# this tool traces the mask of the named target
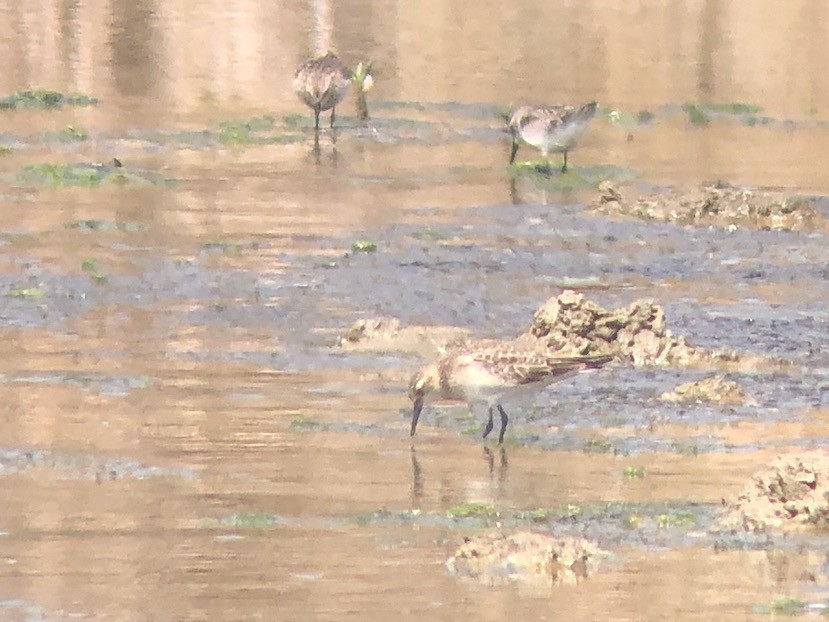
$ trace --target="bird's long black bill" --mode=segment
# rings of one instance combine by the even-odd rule
[[[417,398],[414,402],[412,415],[410,436],[414,436],[416,431],[417,424],[424,404],[422,398]]]

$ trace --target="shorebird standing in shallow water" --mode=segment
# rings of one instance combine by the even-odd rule
[[[564,174],[567,169],[567,154],[575,145],[595,115],[597,107],[597,102],[589,102],[577,108],[569,105],[560,105],[545,107],[522,106],[512,114],[508,124],[512,137],[512,149],[509,164],[513,164],[519,146],[518,137],[541,150],[543,156],[546,160],[549,152],[563,152],[564,161],[561,170]]]
[[[503,443],[508,417],[500,402],[502,398],[529,389],[538,389],[550,383],[580,371],[600,367],[612,359],[610,355],[558,357],[537,349],[519,348],[507,342],[497,345],[469,344],[461,349],[442,356],[437,363],[424,367],[412,376],[409,386],[409,397],[413,403],[411,426],[411,436],[415,434],[418,420],[426,401],[440,399],[466,401],[472,411],[473,404],[487,404],[489,417],[483,433],[484,439],[493,429],[493,409],[497,407],[501,420],[499,443]]]
[[[359,63],[357,74],[349,71],[334,53],[329,52],[324,56],[306,61],[299,65],[292,82],[293,88],[299,98],[314,111],[315,129],[319,129],[319,118],[321,112],[331,109],[330,128],[334,126],[336,105],[346,96],[354,81],[361,96],[371,88],[373,82],[370,72],[370,64]]]

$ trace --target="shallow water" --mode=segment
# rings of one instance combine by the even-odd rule
[[[0,96],[41,87],[98,98],[98,105],[0,111],[0,318],[0,492],[10,501],[0,519],[0,618],[12,620],[119,619],[504,619],[764,619],[787,598],[820,605],[828,598],[823,537],[759,538],[708,535],[722,499],[736,496],[750,475],[780,452],[827,445],[829,404],[827,233],[731,231],[612,219],[585,210],[595,191],[588,182],[610,176],[649,188],[716,179],[808,195],[829,194],[824,155],[829,147],[829,97],[824,78],[826,12],[818,4],[665,3],[433,4],[428,11],[386,3],[230,2],[217,7],[170,3],[97,4],[82,2],[0,7]],[[427,409],[413,443],[408,437],[407,378],[425,359],[416,353],[349,353],[330,347],[355,319],[388,314],[407,324],[462,327],[481,337],[511,338],[527,328],[536,307],[568,286],[608,308],[649,297],[665,307],[669,328],[703,348],[728,348],[793,361],[791,368],[731,374],[757,402],[756,407],[674,406],[656,400],[661,393],[705,374],[691,370],[604,368],[509,405],[512,421],[505,450],[479,444],[482,420],[461,407]],[[485,588],[450,577],[443,564],[464,537],[498,526],[589,536],[614,554],[611,563],[589,581],[539,592],[516,586]],[[553,188],[507,171],[508,142],[497,112],[519,103],[579,102],[597,98],[603,108],[569,161],[575,173]],[[350,101],[338,110],[338,130],[324,130],[314,150],[310,116],[288,86],[296,63],[321,45],[335,47],[347,60],[372,59],[376,67],[369,126],[360,127]],[[683,103],[759,106],[753,113],[708,111],[708,123],[695,126]],[[470,501],[492,505],[496,518],[453,518],[449,510]],[[373,254],[351,250],[359,239],[377,243]],[[518,157],[538,157],[524,144]]]

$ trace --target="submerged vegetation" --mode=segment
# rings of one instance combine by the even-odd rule
[[[712,118],[732,116],[742,118],[747,125],[764,124],[769,123],[772,119],[758,116],[761,111],[759,106],[742,102],[722,103],[701,103],[687,102],[682,105],[682,110],[686,114],[688,121],[692,126],[701,127],[707,126]]]
[[[89,106],[99,104],[99,99],[81,94],[75,94],[65,95],[57,91],[45,90],[26,90],[4,97],[0,99],[0,109],[56,109],[66,106]]]

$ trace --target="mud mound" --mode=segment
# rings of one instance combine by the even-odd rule
[[[672,391],[663,393],[659,399],[663,401],[684,404],[711,403],[726,405],[756,405],[756,401],[747,395],[742,388],[736,381],[729,380],[718,374],[695,382],[690,382],[682,384]]]
[[[829,453],[820,451],[808,451],[799,453],[779,456],[767,467],[755,474],[737,500],[728,506],[717,522],[716,531],[726,530],[756,532],[769,529],[814,526],[829,528]]]
[[[486,585],[498,585],[515,582],[524,582],[536,584],[572,584],[595,573],[598,565],[597,558],[607,554],[597,546],[584,538],[556,537],[530,532],[521,532],[510,535],[496,533],[467,538],[464,543],[446,563],[450,572],[457,576],[472,579]]]
[[[741,357],[733,351],[708,351],[689,345],[683,336],[676,336],[667,328],[663,308],[648,300],[636,301],[626,308],[609,311],[584,298],[583,294],[568,290],[557,297],[551,298],[536,311],[529,333],[551,350],[565,354],[613,354],[628,360],[637,366],[657,365],[662,366],[707,367],[713,363],[740,368]]]
[[[632,198],[624,198],[622,194],[630,195],[635,192],[631,187],[621,188],[613,182],[606,181],[599,185],[599,197],[593,202],[593,211],[600,213],[633,216],[641,219],[675,223],[683,225],[710,226],[725,228],[738,227],[766,230],[812,231],[826,228],[825,221],[808,198],[791,197],[778,192],[753,191],[724,184],[712,184],[685,189],[671,189]]]

